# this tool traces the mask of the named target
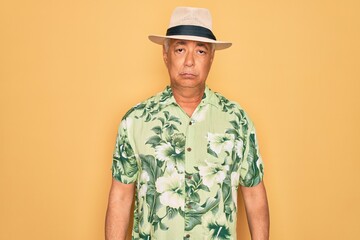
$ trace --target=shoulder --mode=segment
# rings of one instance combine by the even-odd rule
[[[237,102],[229,99],[218,92],[213,92],[212,102],[216,102],[221,111],[233,116],[239,123],[249,125],[253,125],[251,120],[250,118],[243,107]]]
[[[220,108],[222,109],[222,111],[230,113],[236,113],[245,112],[244,108],[237,102],[229,99],[220,93],[218,92],[213,92],[213,96],[214,100],[211,101],[213,101],[215,100]]]
[[[165,90],[156,94],[137,104],[128,110],[126,114],[124,115],[122,120],[130,118],[137,118],[135,119],[142,118],[150,118],[152,114],[153,114],[158,111],[159,111],[161,105],[165,103],[172,96],[171,92],[168,91],[167,87]]]

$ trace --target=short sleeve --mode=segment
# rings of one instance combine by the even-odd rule
[[[261,182],[263,178],[263,162],[259,152],[259,148],[256,135],[255,129],[251,121],[248,119],[248,130],[245,136],[244,142],[244,146],[243,157],[240,168],[240,184],[245,187],[251,187],[255,186]]]
[[[135,182],[137,178],[138,172],[138,166],[136,158],[132,147],[129,141],[129,139],[126,119],[123,119],[119,126],[118,130],[118,134],[117,134],[115,147],[113,155],[112,174],[113,178],[121,182],[126,184]]]

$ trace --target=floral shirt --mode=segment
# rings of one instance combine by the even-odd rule
[[[254,126],[244,111],[237,103],[230,101],[206,87],[203,99],[190,118],[179,106],[174,99],[171,88],[167,87],[164,91],[135,106],[126,114],[120,124],[113,159],[112,172],[115,179],[126,184],[136,182],[136,191],[132,239],[171,240],[192,239],[198,240],[207,239],[236,239],[237,191],[239,184],[248,187],[254,186],[261,182],[263,175],[263,165],[259,153]]]

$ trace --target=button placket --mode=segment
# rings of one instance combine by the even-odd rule
[[[191,166],[193,165],[194,153],[194,141],[195,141],[194,137],[195,125],[194,127],[195,122],[192,118],[188,120],[188,125],[186,135],[185,156],[185,164],[189,164]],[[191,204],[190,193],[191,192],[187,192],[185,198],[185,208],[184,210],[185,218],[187,218],[187,214],[192,211],[194,211],[193,207],[195,207]],[[191,184],[193,178],[190,172],[192,172],[193,168],[188,167],[187,170],[188,172],[185,173],[185,180],[187,184]],[[186,240],[191,240],[189,232],[185,230],[184,232],[183,239]]]

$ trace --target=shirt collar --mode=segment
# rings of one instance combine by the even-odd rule
[[[200,106],[204,106],[205,105],[210,104],[216,107],[220,108],[218,99],[212,90],[206,85],[203,97],[200,103]],[[164,105],[165,107],[173,104],[177,105],[177,103],[173,95],[173,94],[172,90],[170,86],[167,86],[160,96],[160,104]]]

